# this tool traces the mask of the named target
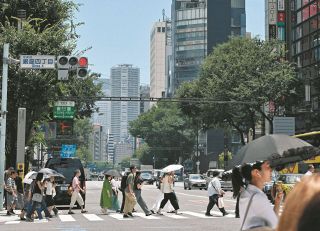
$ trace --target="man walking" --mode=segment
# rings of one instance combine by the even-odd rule
[[[10,177],[7,180],[7,215],[11,215],[15,214],[14,211],[17,201],[17,188],[15,183],[15,179],[17,175],[16,171],[14,170],[13,169],[10,173]]]
[[[205,215],[208,216],[212,216],[210,213],[210,212],[214,205],[218,205],[217,206],[221,212],[222,212],[223,216],[228,215],[224,208],[225,207],[219,208],[218,201],[219,197],[223,195],[224,193],[225,192],[221,189],[221,185],[219,180],[218,177],[220,173],[218,171],[214,171],[212,175],[213,175],[213,179],[211,181],[208,185],[208,191],[209,201]]]
[[[136,174],[134,182],[134,193],[136,197],[137,202],[146,215],[147,216],[153,215],[152,214],[152,213],[148,208],[145,202],[142,197],[141,192],[142,185],[143,183],[143,179],[141,177],[141,173],[139,170]]]
[[[130,174],[128,175],[126,183],[127,185],[125,189],[125,204],[123,212],[124,212],[123,218],[126,218],[133,217],[132,212],[137,201],[134,193],[134,180],[136,171],[136,167],[135,166],[131,166],[130,169]]]

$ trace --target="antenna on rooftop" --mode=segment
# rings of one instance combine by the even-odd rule
[[[162,12],[163,17],[163,21],[165,21],[165,16],[166,18],[165,13],[165,9],[163,9]]]

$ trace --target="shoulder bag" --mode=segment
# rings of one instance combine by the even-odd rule
[[[43,196],[39,193],[34,193],[32,197],[32,201],[41,202],[42,202]]]

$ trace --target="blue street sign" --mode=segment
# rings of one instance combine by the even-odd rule
[[[69,145],[62,144],[61,148],[61,152],[60,154],[61,158],[67,158],[74,157],[76,153],[76,146],[75,144]]]

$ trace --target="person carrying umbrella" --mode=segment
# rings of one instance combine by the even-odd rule
[[[270,166],[269,161],[255,161],[257,162],[243,164],[241,168],[241,172],[237,171],[234,171],[233,174],[241,174],[241,177],[235,177],[235,179],[239,179],[238,182],[233,182],[233,184],[238,184],[238,187],[234,187],[234,190],[239,190],[243,184],[242,179],[243,177],[248,183],[245,189],[241,192],[240,197],[239,209],[240,211],[241,226],[240,230],[245,230],[256,227],[263,227],[267,226],[275,229],[277,225],[278,221],[278,216],[280,205],[282,198],[283,194],[284,193],[280,192],[276,195],[274,209],[272,207],[267,197],[262,190],[265,183],[271,181],[271,176],[272,170]],[[240,192],[234,192],[236,196]]]
[[[109,210],[112,206],[112,188],[110,183],[111,177],[110,175],[105,175],[105,177],[102,190],[101,192],[100,203],[101,210],[103,214],[107,215],[108,213],[108,208]]]
[[[178,201],[173,189],[174,176],[174,172],[172,171],[165,175],[162,184],[163,182],[163,189],[164,197],[160,205],[160,207],[158,211],[157,210],[157,214],[162,215],[161,211],[169,200],[170,200],[170,202],[174,208],[174,212],[177,214],[178,214],[179,204],[178,206]]]

